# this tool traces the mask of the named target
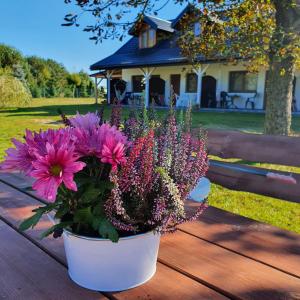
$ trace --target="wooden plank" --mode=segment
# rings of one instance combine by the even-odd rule
[[[250,192],[285,200],[300,203],[300,174],[293,174],[293,176],[296,180],[298,184],[293,184],[287,183],[262,176],[244,172],[237,170],[225,168],[221,166],[210,165],[209,169],[207,173],[207,177],[213,182],[227,188],[233,190]],[[247,166],[243,165],[243,169],[251,171],[260,171],[264,169]],[[236,167],[240,165],[229,163],[222,163],[222,164],[230,166]],[[276,171],[276,173],[286,175],[290,174],[285,172]]]
[[[0,270],[0,299],[47,299],[51,300],[60,299],[107,299],[99,293],[82,289],[75,285],[69,278],[64,267],[45,253],[2,221],[0,221]]]
[[[246,299],[262,299],[266,300],[283,299],[292,299],[300,294],[300,279],[294,277],[255,261],[222,248],[180,231],[172,235],[166,235],[162,240],[159,255],[160,260],[182,272],[205,282],[209,282],[212,286],[216,287],[222,291],[226,291],[231,298]]]
[[[265,224],[215,208],[210,206],[203,214],[199,220],[194,222],[181,225],[180,229],[186,232],[194,235],[207,241],[217,244],[269,265],[300,278],[300,235]]]
[[[146,284],[140,287],[120,293],[107,294],[115,299],[165,299],[177,297],[176,299],[225,299],[227,298],[202,284],[170,268],[158,262],[158,270],[155,276]],[[13,226],[17,227],[20,222],[25,218],[31,215],[31,210],[41,204],[36,200],[0,182],[0,216],[4,218]],[[45,215],[35,229],[28,230],[25,234],[29,238],[33,240],[36,244],[58,260],[66,265],[62,239],[53,239],[51,236],[42,240],[39,239],[40,233],[46,229],[51,225],[47,217]],[[176,296],[169,294],[172,292],[176,293]]]
[[[240,216],[213,207],[209,207],[200,218],[200,220],[193,223],[187,223],[180,226],[181,229],[206,240],[228,248],[235,251],[281,270],[300,277],[300,235],[284,230]],[[5,178],[16,185],[21,179],[17,176],[8,177],[9,175]],[[197,208],[199,204],[190,202]]]
[[[231,131],[208,129],[208,150],[210,154],[225,158],[240,158],[244,160],[256,162],[262,162],[294,166],[300,165],[300,137],[273,136],[256,134],[243,133],[238,131]]]
[[[275,253],[269,256],[271,256],[271,261],[269,261],[265,262],[266,258],[265,256],[262,260],[263,264],[260,264],[256,262],[246,258],[245,257],[242,259],[250,260],[255,265],[251,268],[256,269],[258,264],[258,266],[264,266],[262,265],[268,263],[269,263],[271,266],[275,259],[276,261],[276,256],[278,257],[278,261],[281,265],[282,266],[289,260],[287,259],[286,262],[283,258],[284,256],[284,252],[280,255],[279,253]],[[256,242],[253,246],[253,242],[251,245],[252,247],[249,246],[248,253],[241,251],[242,255],[246,255],[250,253],[249,257],[253,257],[253,255],[255,259],[259,260],[261,260],[256,257],[255,256],[254,248],[256,250],[259,246],[260,244],[260,249],[265,242],[269,243],[268,239],[265,239],[264,235],[260,240],[259,236],[255,237],[258,239],[254,241]],[[230,261],[229,264],[229,272],[233,278],[234,279],[235,277],[236,282],[239,282],[240,273],[239,271],[235,273],[235,270],[230,267]],[[295,251],[295,247],[291,243],[287,243],[286,246],[286,251],[287,257],[288,259],[290,254],[294,251]],[[237,237],[235,240],[238,247],[239,248],[230,247],[233,251],[238,252],[239,252],[242,247],[242,249],[247,246],[243,243],[239,245],[239,240]],[[220,288],[220,291],[222,291],[226,293],[226,285],[220,287],[214,284],[219,284],[219,282],[214,282],[213,285],[216,289]],[[254,279],[254,283],[258,283],[255,279],[255,272],[252,272],[251,277],[249,280],[252,284]],[[223,255],[227,257],[228,255],[227,251],[232,254],[237,256],[238,257],[244,257],[242,256],[235,254],[237,253],[232,253],[232,251],[225,250],[221,248],[222,251],[225,251],[226,255]],[[260,227],[260,224],[253,221],[252,227],[255,228]],[[180,270],[189,274],[189,276],[193,276],[197,277],[195,275],[188,272],[188,270]],[[287,268],[292,268],[293,262],[292,260],[291,262],[287,264]],[[270,268],[269,268],[265,266],[267,268],[264,275],[269,277],[268,271]],[[210,278],[204,278],[207,280],[203,280],[207,283],[211,283]],[[271,268],[272,272],[273,271],[277,271],[278,272],[276,276],[279,274],[285,274]],[[264,290],[263,293],[264,297],[268,294],[268,291]],[[278,232],[274,231],[276,232],[273,234],[282,235],[282,231]],[[227,269],[226,264],[223,264],[221,269]],[[194,234],[198,230],[198,226],[196,230],[192,231],[194,232],[188,231]],[[182,253],[178,256],[181,260],[181,256],[185,257],[187,255],[182,255]],[[293,258],[294,261],[297,260],[297,251],[296,253],[296,257]],[[223,236],[225,236],[226,232],[226,228],[225,227],[225,232],[223,232]],[[278,269],[281,267],[277,265],[274,267]],[[273,244],[275,247],[277,243],[276,240]],[[246,266],[243,271],[243,272],[250,266]],[[240,225],[241,226],[245,225],[245,221]],[[238,295],[234,295],[230,294],[230,296],[235,297]],[[263,278],[262,279],[261,277],[259,281],[263,282]],[[260,253],[256,251],[256,254],[260,255]],[[278,280],[281,280],[280,276],[278,276]],[[275,294],[275,295],[279,297],[279,293]],[[192,247],[188,246],[187,246],[189,250]],[[273,277],[274,282],[277,280],[275,276],[275,280]],[[221,253],[218,257],[222,257]],[[175,265],[175,269],[179,267]],[[283,271],[289,272],[289,270],[285,270]],[[290,294],[285,294],[285,296],[289,295],[290,297]],[[281,291],[281,294],[286,292]],[[182,242],[179,242],[175,244],[179,244]],[[217,246],[211,245],[215,248]],[[252,255],[251,256],[251,252],[254,252]],[[170,251],[170,254],[172,254],[172,251]],[[166,261],[164,259],[164,257],[162,261]],[[219,264],[218,260],[216,264]],[[261,276],[263,273],[265,272],[261,272]],[[201,276],[199,280],[202,280]],[[211,221],[212,223],[215,221]],[[271,236],[270,240],[272,240]],[[266,254],[267,257],[267,253],[263,253]],[[295,266],[297,267],[297,263]],[[243,287],[244,283],[242,283]],[[235,292],[234,288],[233,292]],[[271,299],[271,295],[269,298]],[[200,248],[198,247],[199,248],[194,248],[196,249]],[[189,255],[193,256],[192,254]],[[259,299],[258,295],[257,298]],[[221,222],[220,219],[219,222]],[[266,250],[267,251],[271,249]],[[171,266],[174,267],[174,265]],[[206,257],[202,258],[203,259]],[[238,270],[238,265],[237,268]]]

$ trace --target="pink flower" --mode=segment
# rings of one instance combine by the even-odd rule
[[[6,154],[7,154],[4,161],[0,166],[2,169],[7,170],[18,170],[24,172],[27,176],[33,169],[32,163],[35,158],[34,151],[25,143],[23,143],[15,139],[12,139],[12,141],[15,146],[15,148],[10,148],[6,150]]]
[[[37,190],[37,194],[46,199],[50,202],[55,202],[58,188],[62,183],[70,190],[77,191],[77,187],[74,181],[74,174],[81,170],[85,167],[85,163],[78,161],[77,162],[78,156],[74,155],[74,148],[67,145],[61,146],[57,149],[51,144],[47,143],[46,148],[47,154],[44,156],[39,156],[33,163],[34,170],[29,174],[33,177],[37,179],[33,185],[33,189]]]
[[[69,120],[72,126],[76,128],[86,129],[87,130],[91,130],[96,127],[99,126],[100,120],[99,116],[95,113],[88,113],[84,115],[79,114],[79,112],[78,111],[76,115],[74,118],[70,118]]]
[[[126,136],[121,133],[116,127],[112,127],[108,124],[104,124],[99,127],[91,130],[87,130],[80,128],[74,128],[74,134],[77,140],[76,143],[76,150],[79,156],[95,156],[101,159],[102,157],[102,153],[103,147],[107,139],[110,138],[114,140],[117,145],[118,141],[120,143],[127,146],[128,142]]]
[[[126,162],[125,153],[125,145],[120,142],[112,136],[108,136],[103,146],[101,162],[111,164],[113,170],[116,170],[118,165],[124,164]]]

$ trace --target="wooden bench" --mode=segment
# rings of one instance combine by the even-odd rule
[[[77,286],[68,278],[62,239],[46,238],[42,240],[39,237],[40,233],[51,225],[45,216],[35,229],[20,233],[18,226],[23,219],[31,215],[31,210],[44,202],[27,189],[30,185],[28,179],[18,173],[10,174],[1,172],[0,180],[0,299],[160,299],[268,299],[272,300],[283,299],[300,299],[300,235],[229,213],[210,206],[198,221],[182,225],[177,233],[164,236],[161,241],[156,275],[147,283],[139,287],[119,293],[100,293],[88,291]],[[230,139],[232,134],[209,132],[209,150],[212,154],[227,157],[235,157],[250,160],[248,154],[240,155],[239,143],[234,144]],[[252,174],[244,180],[238,178],[245,174],[229,174],[231,179],[226,181],[227,168],[211,167],[208,174],[213,181],[235,189],[254,189],[248,182],[256,177]],[[300,190],[291,191],[285,186],[279,198],[295,201]],[[263,185],[272,183],[269,179],[257,175],[256,183]],[[256,142],[257,149],[263,149],[264,145]],[[273,155],[265,157],[273,164]],[[294,148],[299,158],[299,148]],[[222,141],[215,136],[220,133]],[[293,165],[294,160],[286,156]],[[252,161],[257,161],[255,155]]]

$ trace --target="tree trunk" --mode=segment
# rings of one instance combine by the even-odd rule
[[[267,77],[266,88],[266,106],[265,129],[265,134],[284,135],[289,135],[290,131],[291,123],[291,112],[292,100],[293,82],[295,71],[295,62],[293,56],[292,58],[288,58],[278,62],[274,60],[270,62],[270,67],[269,72]]]
[[[291,112],[292,100],[293,82],[295,71],[296,58],[293,52],[295,39],[290,33],[296,33],[295,22],[299,21],[294,19],[298,12],[295,15],[295,10],[300,8],[291,7],[289,0],[273,0],[276,10],[276,28],[271,41],[269,59],[270,57],[270,67],[266,84],[266,108],[265,129],[265,133],[269,134],[286,135],[290,134],[291,120]],[[286,49],[286,53],[281,53],[282,49]]]

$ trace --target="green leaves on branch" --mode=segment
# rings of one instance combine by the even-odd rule
[[[51,227],[42,233],[40,237],[42,238],[46,237],[51,234],[55,232],[55,231],[59,229],[63,229],[70,226],[73,223],[70,221],[66,222],[62,222],[55,225]]]
[[[22,231],[24,231],[30,228],[34,228],[39,221],[43,214],[43,212],[42,211],[38,211],[38,212],[34,214],[34,215],[29,218],[25,220],[19,225],[19,229]]]
[[[103,238],[107,238],[111,240],[113,242],[118,242],[119,238],[118,232],[117,231],[111,223],[106,219],[102,219],[99,224],[99,228],[98,230],[100,234]]]
[[[35,212],[35,214],[25,220],[19,225],[19,229],[22,231],[24,231],[30,228],[34,228],[39,221],[43,214],[47,213],[51,211],[55,208],[57,204],[55,203],[51,204],[49,204],[43,207],[40,207],[32,211]]]

